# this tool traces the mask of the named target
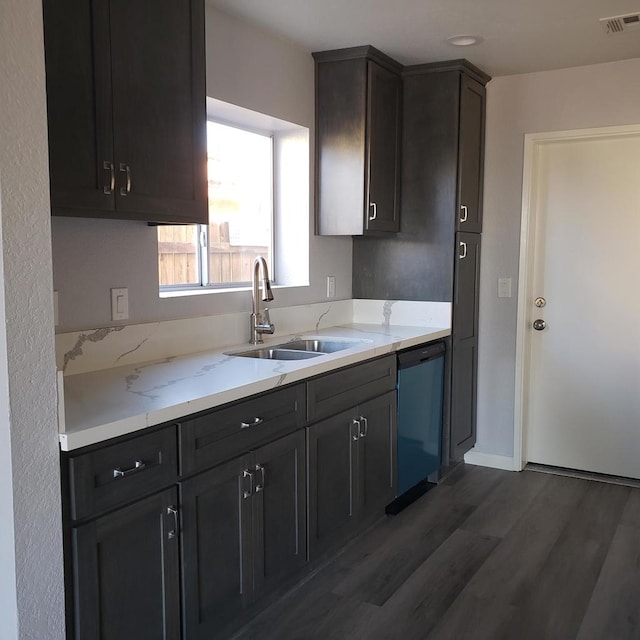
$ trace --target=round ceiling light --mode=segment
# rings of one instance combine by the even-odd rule
[[[457,35],[449,38],[447,40],[448,43],[455,46],[470,46],[478,44],[483,40],[479,36],[469,35]]]

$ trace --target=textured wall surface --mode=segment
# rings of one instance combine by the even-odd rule
[[[54,287],[59,291],[60,332],[112,325],[110,310],[110,287],[129,287],[130,324],[251,310],[251,296],[249,291],[222,293],[166,299],[159,299],[158,291],[156,229],[143,223],[89,219],[53,218]],[[311,55],[286,41],[259,30],[207,6],[207,95],[310,128],[310,176],[313,176],[314,68]],[[276,290],[272,308],[326,301],[326,275],[336,275],[336,299],[351,298],[351,238],[316,237],[311,234],[309,250],[309,270],[310,286]],[[309,228],[312,229],[313,204],[309,207]],[[313,187],[309,199],[313,203]]]
[[[3,290],[5,305],[6,357],[0,364],[0,406],[3,410],[0,423],[0,444],[10,446],[11,467],[1,467],[3,493],[12,487],[14,550],[0,545],[2,595],[7,594],[7,581],[13,573],[11,565],[15,567],[15,596],[2,604],[0,634],[3,639],[58,640],[64,637],[62,541],[56,409],[54,344],[51,283],[52,276],[50,238],[44,68],[42,37],[42,8],[40,0],[3,0],[0,28],[0,209],[2,222]],[[9,393],[9,421],[5,420],[2,385],[5,372]],[[10,521],[10,504],[3,502],[4,515],[2,519],[3,541]],[[12,627],[12,610],[17,611],[18,633]]]
[[[524,134],[640,123],[640,58],[626,61],[514,76],[494,78],[487,87],[487,117],[484,204],[483,249],[481,273],[478,397],[478,440],[475,450],[509,457],[513,453],[517,292],[522,194]],[[497,299],[497,281],[498,277],[512,277],[514,286],[512,299]]]

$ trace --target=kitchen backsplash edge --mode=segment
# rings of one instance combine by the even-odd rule
[[[55,338],[57,367],[66,376],[151,361],[164,358],[249,343],[249,312],[243,313],[211,315],[185,319],[126,325],[57,334]],[[441,302],[366,300],[338,300],[334,301],[280,308],[271,310],[271,320],[276,326],[275,336],[299,333],[311,333],[320,329],[352,323],[417,326],[451,328],[451,304]]]

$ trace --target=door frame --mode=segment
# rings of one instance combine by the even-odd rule
[[[533,294],[536,218],[536,186],[538,181],[539,161],[539,153],[542,146],[561,141],[592,140],[600,138],[634,136],[640,134],[640,125],[625,125],[561,131],[532,133],[524,134],[524,156],[518,286],[515,373],[514,425],[513,469],[522,471],[527,462],[526,442],[527,428],[527,404],[530,381],[531,349],[531,332],[529,331],[527,314]]]

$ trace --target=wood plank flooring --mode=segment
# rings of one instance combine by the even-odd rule
[[[461,465],[441,484],[397,516],[387,518],[361,536],[327,566],[261,614],[235,636],[235,640],[346,640],[535,640],[640,640],[640,489],[529,471],[518,473]]]

